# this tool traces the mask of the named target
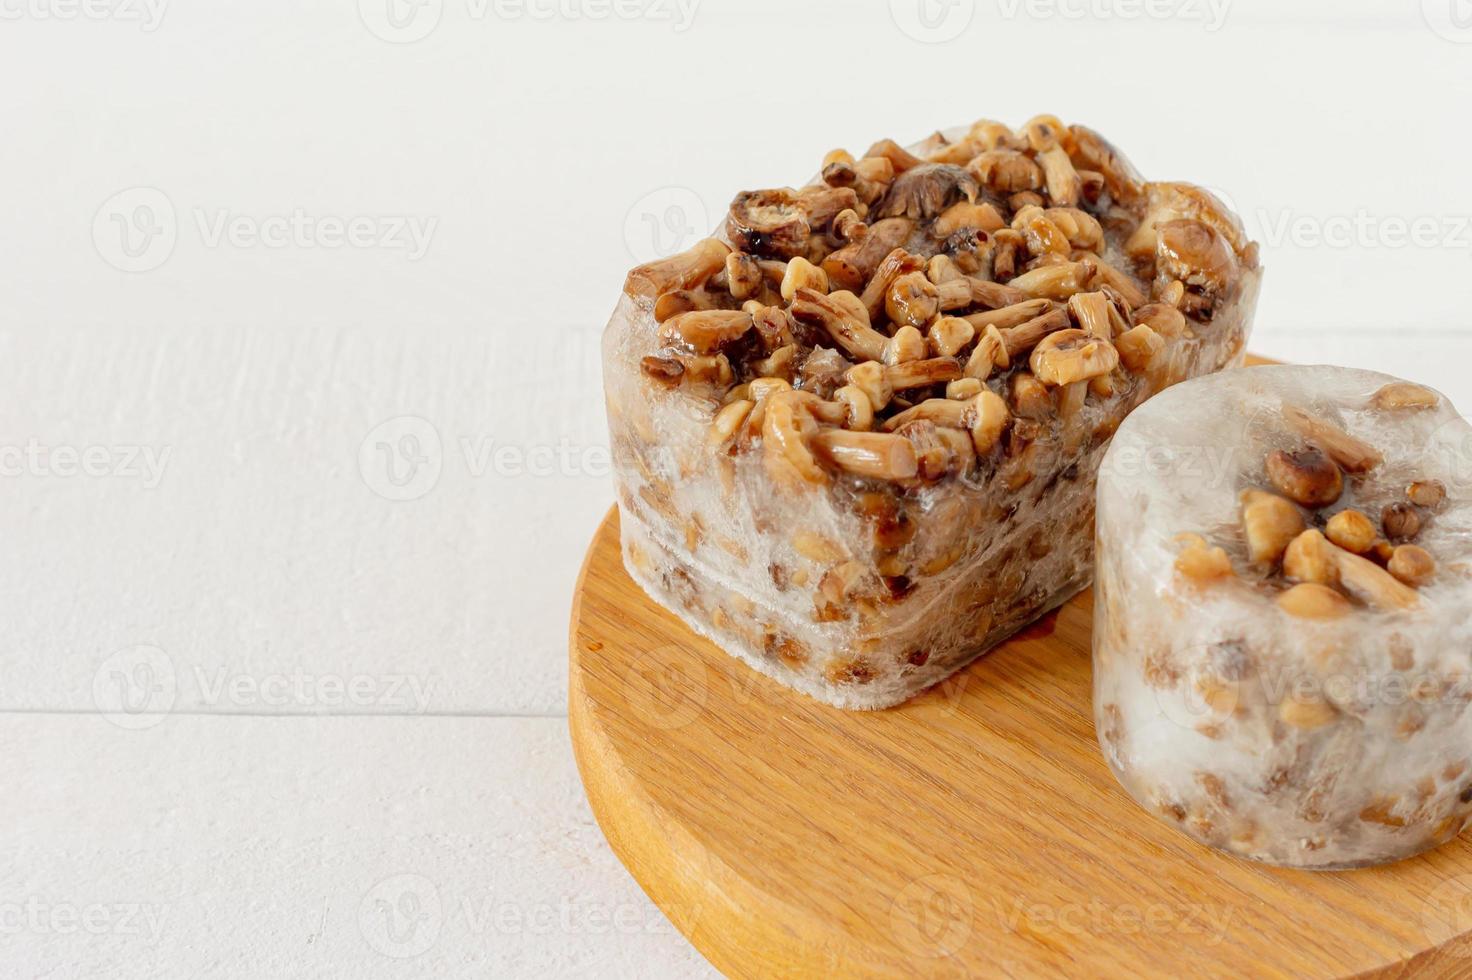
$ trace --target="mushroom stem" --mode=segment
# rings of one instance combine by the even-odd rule
[[[1112,340],[1113,330],[1109,312],[1110,303],[1104,293],[1100,292],[1076,293],[1068,301],[1068,309],[1083,330],[1090,335],[1100,340]]]
[[[883,358],[889,338],[873,329],[867,320],[861,320],[862,306],[856,302],[853,309],[847,309],[834,300],[839,296],[852,294],[838,293],[825,295],[814,290],[804,288],[797,290],[790,309],[792,316],[802,322],[820,325],[849,353],[865,360],[879,360]]]
[[[853,291],[862,290],[887,255],[907,242],[915,225],[907,218],[890,218],[878,221],[869,226],[867,234],[823,259],[821,266],[828,275],[833,288]]]
[[[1297,406],[1286,405],[1282,408],[1284,417],[1305,439],[1314,444],[1346,471],[1352,473],[1366,473],[1383,463],[1384,456],[1372,446],[1346,432],[1339,427]]]
[[[945,399],[929,399],[890,418],[883,423],[882,429],[887,432],[892,432],[908,422],[923,419],[944,427],[957,428],[965,428],[967,413],[972,407],[970,402]]]
[[[973,303],[985,306],[993,310],[1001,309],[1025,302],[1029,296],[1021,290],[994,282],[972,277],[968,279],[971,286],[971,296]]]
[[[864,158],[881,157],[890,161],[896,174],[902,173],[923,163],[921,159],[912,154],[891,139],[884,139],[877,142],[864,154]]]
[[[901,248],[895,248],[881,261],[866,285],[860,297],[869,314],[872,323],[883,312],[886,295],[892,283],[901,276],[924,268],[924,261]]]
[[[1131,309],[1136,309],[1146,304],[1149,299],[1136,283],[1133,278],[1102,259],[1094,258],[1096,267],[1095,278],[1096,283],[1102,283],[1118,292]]]
[[[1076,293],[1086,290],[1098,267],[1098,262],[1091,257],[1075,262],[1062,262],[1040,266],[1011,280],[1008,285],[1027,296],[1064,301]]]
[[[1033,349],[1045,338],[1052,333],[1068,328],[1069,320],[1066,310],[1054,309],[1047,313],[1013,327],[1001,330],[1006,357],[1010,360]]]
[[[1072,207],[1078,204],[1081,194],[1082,182],[1067,153],[1062,147],[1056,146],[1039,153],[1038,158],[1043,170],[1049,198],[1054,206]]]
[[[1043,314],[1050,308],[1051,304],[1048,299],[1032,299],[985,312],[970,314],[964,317],[980,334],[990,325],[1003,329],[1017,326]]]
[[[895,481],[913,478],[919,469],[914,445],[907,438],[889,433],[859,432],[840,429],[824,429],[813,438],[813,447],[818,454],[841,469],[858,476]]]
[[[885,379],[891,388],[895,391],[947,382],[959,379],[962,375],[960,365],[956,359],[947,357],[940,357],[917,361],[913,361],[885,368]]]
[[[660,260],[636,267],[627,275],[624,290],[630,297],[654,299],[665,293],[681,289],[695,289],[724,267],[727,255],[732,249],[718,239],[704,239],[688,251]]]

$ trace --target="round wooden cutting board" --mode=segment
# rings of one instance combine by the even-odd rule
[[[1294,872],[1238,860],[1202,847],[1143,812],[1115,782],[1096,746],[1090,706],[1090,597],[1087,593],[971,667],[898,709],[848,714],[793,693],[741,665],[653,603],[625,573],[620,556],[617,513],[611,511],[594,538],[577,589],[572,616],[569,713],[573,744],[591,805],[614,851],[669,918],[716,967],[733,977],[965,976],[1178,977],[1217,976],[1472,976],[1472,838],[1391,867],[1343,873]]]

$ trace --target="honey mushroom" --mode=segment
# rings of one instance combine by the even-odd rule
[[[1430,510],[1436,510],[1446,499],[1446,487],[1441,481],[1431,480],[1429,481],[1418,481],[1411,484],[1407,491],[1407,498],[1416,506]]]
[[[1444,843],[1472,821],[1465,752],[1472,739],[1472,709],[1462,697],[1400,699],[1382,695],[1420,668],[1416,681],[1437,692],[1458,689],[1472,628],[1464,612],[1472,597],[1466,577],[1443,572],[1452,552],[1462,568],[1472,553],[1451,502],[1461,496],[1437,471],[1446,461],[1426,448],[1432,431],[1447,425],[1472,438],[1472,427],[1430,390],[1350,368],[1251,368],[1178,386],[1126,419],[1109,454],[1194,445],[1221,420],[1252,419],[1239,438],[1257,449],[1241,469],[1229,513],[1219,475],[1184,471],[1139,484],[1106,459],[1100,489],[1095,684],[1102,746],[1117,777],[1141,803],[1205,843],[1274,864],[1328,869],[1386,862]],[[1168,522],[1164,559],[1150,537],[1161,520]]]
[[[634,388],[615,376],[607,386],[628,561],[642,584],[746,660],[837,704],[866,703],[949,671],[1085,581],[1091,509],[1085,501],[1102,451],[1119,420],[1158,390],[1239,357],[1260,274],[1247,240],[1218,233],[1240,256],[1182,249],[1172,228],[1124,263],[1125,245],[1142,226],[1164,226],[1189,199],[1193,215],[1210,216],[1221,205],[1178,184],[1154,193],[1095,133],[1043,115],[1014,130],[990,121],[909,149],[882,139],[860,155],[837,149],[824,156],[817,183],[736,195],[718,236],[632,271],[626,283],[632,329],[608,347],[610,364],[632,352]],[[969,627],[951,631],[940,644],[891,651],[902,631],[925,632],[888,608],[957,579]],[[801,552],[778,550],[771,530],[801,520]],[[1057,536],[1026,529],[1066,494],[1082,500],[1053,514]],[[865,501],[876,495],[905,519],[868,516]],[[876,520],[874,544],[862,545],[851,536]],[[853,648],[825,661],[825,649]]]
[[[1275,563],[1281,560],[1292,542],[1306,529],[1302,511],[1290,501],[1277,495],[1256,490],[1245,490],[1242,496],[1242,522],[1250,559],[1257,563]]]
[[[1367,516],[1356,510],[1345,510],[1334,515],[1328,522],[1325,532],[1329,540],[1340,547],[1354,554],[1364,554],[1369,552],[1378,538],[1376,527]]]
[[[1267,478],[1280,493],[1306,507],[1321,508],[1335,503],[1342,494],[1344,486],[1343,473],[1335,462],[1314,448],[1291,453],[1277,450],[1266,459]]]

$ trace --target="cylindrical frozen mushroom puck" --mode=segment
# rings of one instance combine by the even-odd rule
[[[1272,864],[1328,870],[1399,860],[1449,841],[1472,819],[1472,429],[1435,391],[1374,372],[1328,367],[1246,368],[1179,385],[1146,404],[1122,425],[1102,466],[1098,489],[1094,696],[1098,740],[1119,782],[1149,811],[1205,844]]]

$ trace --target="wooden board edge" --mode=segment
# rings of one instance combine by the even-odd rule
[[[578,576],[570,623],[568,721],[574,757],[594,817],[612,850],[643,891],[679,931],[723,975],[736,978],[788,977],[792,978],[869,977],[882,978],[909,975],[916,966],[880,945],[862,943],[851,934],[842,949],[813,942],[820,931],[803,929],[801,919],[808,913],[790,907],[778,896],[761,891],[739,873],[712,856],[677,821],[668,818],[636,783],[622,777],[617,755],[602,736],[594,716],[596,709],[584,683],[580,641],[581,611],[587,575],[599,542],[617,527],[616,505],[601,521]],[[690,867],[688,857],[698,853],[701,867]],[[760,918],[749,913],[753,907],[765,910]],[[930,967],[944,969],[944,963],[930,962]],[[671,844],[671,836],[685,839]]]

